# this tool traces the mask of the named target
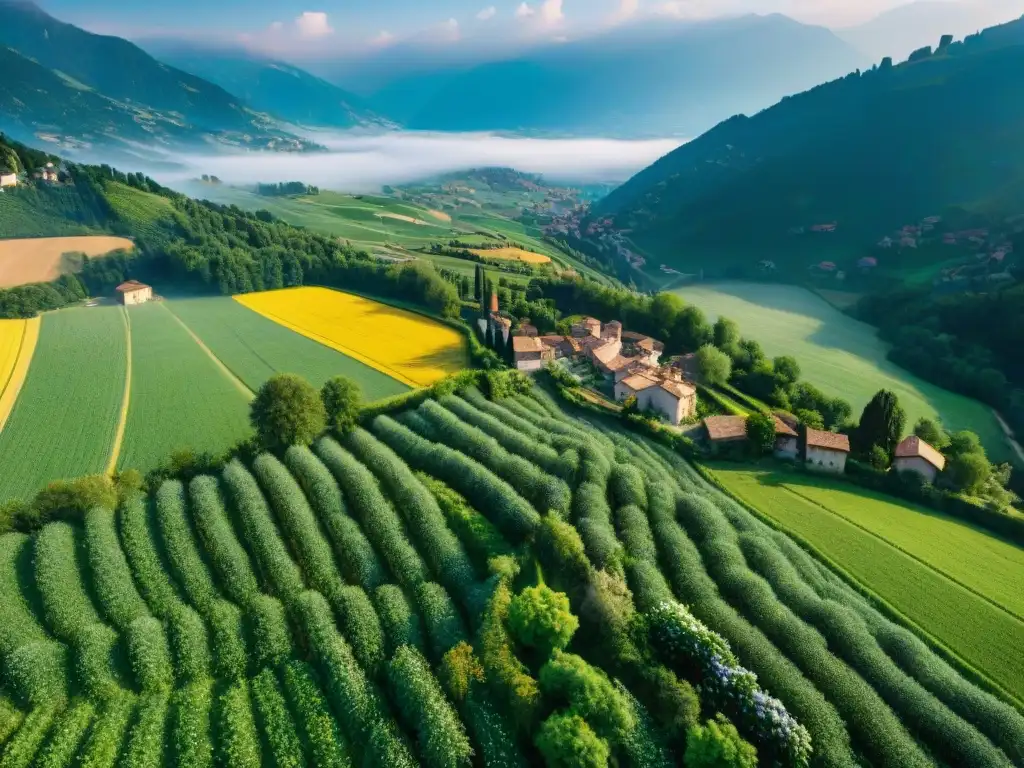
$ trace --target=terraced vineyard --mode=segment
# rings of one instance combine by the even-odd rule
[[[586,745],[596,765],[661,766],[679,762],[679,731],[697,720],[692,683],[699,683],[703,718],[722,711],[757,749],[763,764],[840,766],[1019,765],[1024,763],[1024,716],[967,680],[905,629],[889,621],[810,556],[708,485],[679,456],[608,424],[569,417],[541,392],[490,402],[473,389],[391,416],[380,416],[365,430],[229,465],[218,475],[165,483],[150,496],[128,499],[117,511],[93,509],[81,525],[53,522],[31,537],[13,533],[0,538],[1,765],[172,766],[439,766],[555,764],[556,748]],[[523,613],[521,598],[541,583],[566,593],[577,622],[548,646],[537,637],[544,621]]]

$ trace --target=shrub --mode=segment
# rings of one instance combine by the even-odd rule
[[[335,556],[345,580],[371,591],[386,582],[387,574],[372,546],[359,526],[346,512],[340,488],[327,468],[306,446],[292,446],[285,455],[285,463],[303,488],[305,495],[316,514],[325,527],[332,542]]]
[[[74,528],[66,523],[52,523],[43,528],[35,538],[34,565],[36,580],[42,602],[43,614],[46,623],[59,638],[73,643],[84,628],[101,620],[87,592],[78,564],[77,550],[79,546]]]
[[[165,736],[170,696],[169,692],[165,691],[141,699],[135,720],[130,729],[124,753],[118,764],[124,768],[161,768],[165,763]]]
[[[669,768],[676,764],[670,751],[653,719],[634,696],[620,683],[616,682],[616,689],[628,703],[636,724],[622,745],[622,750],[629,765],[633,768]],[[693,695],[696,706],[695,719],[699,714],[699,703]]]
[[[118,501],[117,491],[110,479],[103,475],[93,475],[71,480],[59,480],[50,483],[35,496],[31,504],[20,509],[15,515],[12,522],[15,530],[26,532],[34,532],[50,522],[59,521],[77,522],[82,521],[89,511],[97,507],[112,510],[116,508]]]
[[[116,674],[115,655],[118,649],[119,641],[118,634],[105,624],[97,623],[80,629],[73,644],[75,664],[75,676],[86,695],[97,701],[106,701],[123,693],[120,683]]]
[[[656,563],[645,561],[631,561],[626,564],[627,581],[633,596],[636,609],[641,612],[649,611],[662,602],[670,601],[674,599],[671,588]]]
[[[328,427],[340,434],[344,434],[356,426],[360,413],[362,398],[360,388],[350,379],[343,376],[336,376],[327,380],[321,389],[321,398],[324,405]]]
[[[304,662],[292,659],[282,667],[282,676],[285,692],[303,736],[313,766],[345,766],[353,763],[337,724],[321,691],[312,668]]]
[[[343,635],[350,645],[356,658],[369,675],[374,676],[385,659],[385,639],[381,624],[372,604],[364,591],[358,586],[346,586],[341,589],[340,601],[342,614],[340,623]]]
[[[52,734],[43,747],[35,757],[34,764],[39,768],[65,768],[72,766],[95,716],[95,709],[92,703],[86,700],[79,700],[57,718],[52,727]],[[10,761],[9,748],[4,753],[4,766],[19,762],[18,755]],[[26,725],[30,722],[26,719]]]
[[[293,560],[280,536],[272,514],[256,480],[237,459],[226,466],[222,476],[238,518],[241,522],[247,542],[254,552],[255,557],[267,579],[281,598],[290,603],[304,588],[301,572]]]
[[[723,715],[718,714],[714,720],[710,720],[705,726],[697,726],[691,729],[688,735],[685,756],[686,765],[695,768],[756,768],[758,763],[756,748],[742,740],[734,726]]]
[[[388,417],[377,417],[372,426],[375,434],[411,465],[438,478],[460,493],[478,510],[486,510],[492,517],[492,522],[507,536],[514,541],[521,541],[534,530],[540,519],[536,511],[506,483],[498,478],[477,462],[445,446],[427,441]]]
[[[647,515],[642,508],[633,505],[621,507],[616,511],[616,519],[619,536],[626,554],[631,558],[653,564],[657,564],[657,549],[648,522]]]
[[[141,691],[145,693],[153,693],[170,688],[173,683],[173,670],[167,641],[162,624],[155,618],[150,616],[137,619],[127,628],[126,637],[129,661],[136,681]]]
[[[419,616],[398,585],[382,585],[375,591],[375,601],[377,611],[387,644],[387,654],[389,658],[401,645],[409,645],[422,652],[425,650],[422,628]]]
[[[557,651],[541,670],[539,679],[542,692],[555,700],[564,700],[568,702],[571,713],[580,715],[604,739],[615,744],[621,744],[636,724],[629,702],[613,685],[604,672],[590,665],[577,655]]]
[[[5,768],[27,768],[33,765],[37,752],[49,733],[60,711],[60,704],[51,703],[37,707],[27,714],[19,729],[5,746],[2,757]]]
[[[498,530],[487,518],[471,507],[465,499],[442,482],[421,472],[415,475],[435,499],[449,527],[454,530],[479,572],[486,572],[488,561],[495,557],[512,555],[513,550]]]
[[[284,450],[293,445],[309,445],[325,429],[327,416],[321,395],[302,377],[292,374],[275,374],[262,385],[251,405],[250,420],[262,445],[269,450]]]
[[[417,588],[416,599],[420,612],[423,617],[433,657],[438,661],[453,647],[468,640],[468,634],[462,618],[451,599],[441,585],[430,583],[424,583]]]
[[[214,671],[217,677],[232,680],[244,677],[247,669],[247,656],[244,627],[241,611],[233,604],[223,600],[219,600],[209,607],[207,616],[210,627],[210,643],[215,652]]]
[[[169,741],[169,750],[174,765],[192,768],[208,768],[212,765],[213,753],[211,734],[212,683],[208,680],[197,680],[175,691],[171,700],[171,714],[168,727]]]
[[[464,395],[465,399],[474,407],[496,419],[517,433],[541,443],[550,443],[550,435],[532,422],[517,415],[506,407],[507,403],[499,404],[488,400],[478,389],[469,389]]]
[[[543,584],[533,587],[527,587],[513,599],[509,607],[508,626],[516,640],[525,645],[537,649],[543,658],[550,656],[553,651],[565,649],[579,625],[579,621],[571,612],[568,597],[563,593],[553,591]]]
[[[179,687],[209,677],[212,663],[206,627],[201,617],[191,607],[181,604],[170,613],[167,622],[168,637],[173,657],[173,664],[176,675],[176,682]]]
[[[482,683],[485,679],[484,669],[475,655],[472,646],[464,641],[448,651],[444,656],[441,663],[440,677],[445,688],[451,698],[459,703],[464,702],[473,683]]]
[[[193,521],[218,576],[218,584],[228,597],[238,604],[245,606],[250,605],[259,593],[259,586],[247,554],[236,536],[226,513],[216,479],[209,476],[198,476],[189,483],[189,493]]]
[[[25,534],[5,534],[0,537],[0,614],[4,618],[0,623],[0,655],[5,657],[16,649],[27,643],[46,642],[48,635],[22,595],[22,579],[32,580],[33,541]]]
[[[87,513],[85,519],[85,535],[90,573],[95,586],[95,593],[101,602],[101,607],[108,620],[123,631],[136,619],[149,615],[148,608],[136,589],[128,563],[119,543],[114,514],[105,508],[94,508]]]
[[[345,442],[346,447],[374,472],[393,501],[395,508],[402,512],[412,540],[418,543],[420,551],[438,579],[460,597],[466,597],[475,582],[475,574],[471,563],[455,535],[449,530],[436,500],[402,460],[390,449],[364,430],[358,429],[349,434]]]
[[[508,585],[502,581],[497,587],[485,612],[480,632],[481,660],[489,680],[500,694],[517,727],[522,730],[529,730],[537,714],[541,699],[539,685],[515,654],[511,638],[505,625],[512,598]]]
[[[407,539],[398,515],[383,495],[372,473],[349,453],[329,438],[323,438],[315,444],[315,451],[333,474],[344,491],[351,509],[360,522],[364,532],[387,563],[396,580],[405,587],[412,588],[426,579],[426,569],[421,559]]]
[[[575,714],[554,714],[542,724],[534,742],[549,768],[606,768],[610,754],[609,745],[593,731],[584,719]]]
[[[174,585],[162,560],[157,543],[157,533],[151,526],[149,516],[149,506],[145,497],[135,496],[128,499],[121,507],[118,514],[118,525],[125,554],[135,581],[150,610],[159,618],[166,619],[182,605],[177,589]]]
[[[205,614],[220,596],[191,531],[185,507],[185,488],[180,482],[171,480],[163,482],[156,494],[156,515],[162,535],[165,551],[173,571],[190,602]]]
[[[135,697],[131,695],[120,695],[107,701],[100,716],[95,721],[79,757],[79,765],[83,768],[113,768],[117,760],[134,711]]]
[[[472,733],[474,743],[479,747],[481,764],[498,768],[526,768],[527,763],[516,737],[506,718],[495,706],[490,698],[488,689],[481,686],[471,686],[465,706],[463,710],[466,723]]]
[[[445,768],[469,764],[473,752],[463,725],[432,674],[428,663],[419,652],[409,646],[400,647],[389,665],[389,678],[399,710],[405,720],[417,734],[420,754],[425,765],[435,768]]]
[[[26,643],[5,656],[3,673],[5,685],[26,707],[37,709],[63,704],[67,696],[69,655],[65,645],[49,640]]]
[[[259,731],[263,734],[275,765],[279,768],[300,768],[306,764],[299,738],[287,704],[272,670],[268,668],[261,671],[252,681],[252,696],[259,718]]]
[[[216,716],[218,737],[217,750],[218,761],[221,765],[243,768],[259,768],[261,761],[260,739],[254,719],[250,699],[249,683],[242,679],[233,682],[218,696]]]
[[[253,602],[247,614],[252,642],[252,665],[257,669],[268,666],[273,667],[281,663],[292,654],[292,642],[284,607],[280,601],[267,595],[262,595]]]
[[[592,567],[585,551],[584,544],[576,528],[549,515],[543,521],[537,537],[536,549],[538,558],[544,571],[555,584],[563,586],[570,595],[584,587],[589,580]]]

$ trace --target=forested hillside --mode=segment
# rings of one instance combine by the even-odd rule
[[[668,264],[696,268],[712,256],[752,263],[767,257],[775,259],[780,269],[804,270],[809,262],[804,243],[791,232],[822,223],[837,223],[827,243],[815,239],[814,248],[854,243],[864,247],[889,231],[955,205],[983,207],[986,212],[1003,216],[1024,211],[1024,20],[985,31],[960,43],[944,44],[936,51],[923,50],[898,67],[889,61],[792,97],[753,117],[736,116],[658,161],[598,204],[597,217],[610,216],[640,247]]]

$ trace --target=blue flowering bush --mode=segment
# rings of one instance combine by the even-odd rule
[[[812,750],[810,733],[786,709],[783,703],[760,688],[755,674],[740,665],[726,640],[699,621],[681,603],[664,601],[648,613],[647,620],[650,641],[655,652],[667,662],[696,676],[697,687],[706,708],[726,714],[746,736],[757,744],[762,754],[771,755],[775,762],[795,766],[809,766]]]

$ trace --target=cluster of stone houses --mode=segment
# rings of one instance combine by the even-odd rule
[[[33,177],[37,180],[49,183],[57,183],[59,179],[59,170],[52,162],[34,172]],[[0,189],[17,187],[19,183],[19,176],[13,169],[0,169]]]

